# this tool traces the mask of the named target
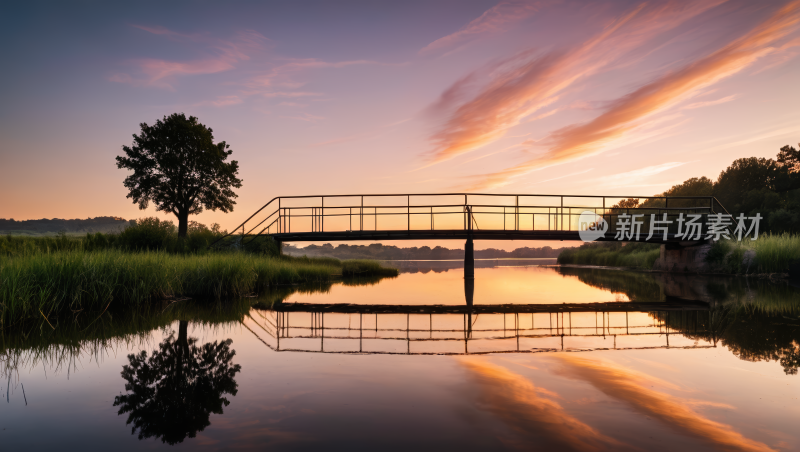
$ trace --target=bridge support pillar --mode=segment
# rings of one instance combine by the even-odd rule
[[[464,287],[466,306],[473,306],[474,292],[474,285],[475,283],[474,278],[468,278],[464,277]]]
[[[472,238],[471,237],[467,239],[465,246],[464,271],[464,279],[474,279],[474,247]]]
[[[653,269],[658,271],[675,272],[707,272],[711,271],[711,266],[706,260],[706,256],[710,250],[713,242],[710,241],[704,242],[682,242],[662,244],[660,248],[660,255],[654,264]]]

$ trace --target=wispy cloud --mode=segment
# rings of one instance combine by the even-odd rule
[[[710,101],[705,101],[692,103],[682,108],[685,109],[694,109],[717,105],[729,102],[735,100],[737,97],[737,95],[731,95],[716,100]]]
[[[206,101],[195,104],[197,106],[209,105],[217,107],[223,107],[240,104],[244,101],[239,96],[233,95],[229,96],[218,96],[215,100],[211,101]]]
[[[541,183],[549,182],[562,179],[579,175],[587,173],[594,170],[594,168],[588,168],[588,169],[571,173],[569,174],[553,178],[542,180],[537,181],[532,184],[528,185],[533,185]]]
[[[768,139],[785,136],[794,138],[798,134],[800,134],[800,119],[794,119],[785,123],[777,124],[768,128],[755,131],[746,135],[740,135],[732,137],[726,137],[712,141],[728,141],[722,144],[699,150],[698,153],[711,153],[757,142]]]
[[[573,48],[551,52],[541,55],[533,50],[526,50],[505,60],[494,62],[485,69],[462,78],[442,94],[439,100],[431,109],[439,114],[448,114],[449,118],[432,137],[434,148],[430,156],[433,163],[444,161],[492,142],[505,135],[508,129],[518,124],[525,118],[557,100],[559,95],[578,80],[593,74],[660,33],[678,26],[724,0],[704,2],[690,2],[682,1],[660,2],[650,5],[643,3],[605,25],[601,31],[590,39]],[[477,94],[470,96],[479,80],[488,76],[491,82],[477,90]]]
[[[250,30],[237,33],[230,39],[214,39],[199,35],[191,35],[178,33],[162,27],[148,27],[137,25],[135,27],[154,34],[171,37],[178,37],[193,42],[200,42],[206,46],[204,52],[209,55],[203,58],[186,61],[181,61],[149,58],[129,60],[127,64],[135,68],[131,73],[117,73],[110,76],[109,81],[169,89],[174,89],[174,80],[183,76],[210,74],[229,71],[235,68],[237,63],[251,59],[250,55],[263,49],[268,40],[260,34]]]
[[[764,443],[747,438],[730,426],[711,420],[696,412],[691,407],[704,405],[731,408],[727,405],[722,405],[711,402],[692,400],[675,397],[651,388],[657,381],[651,377],[624,369],[606,362],[596,361],[565,354],[553,356],[565,365],[564,376],[586,381],[607,395],[630,405],[633,409],[675,428],[682,433],[699,439],[720,450],[762,452],[775,451]]]
[[[652,178],[653,176],[683,165],[687,162],[668,162],[662,164],[650,166],[630,171],[615,174],[601,177],[594,180],[594,184],[606,187],[614,187],[635,186]]]
[[[489,363],[482,359],[465,358],[458,361],[466,368],[477,383],[482,407],[501,420],[520,436],[528,446],[533,439],[539,448],[550,450],[569,450],[592,451],[618,449],[626,445],[605,435],[571,415],[557,402],[549,398],[550,391],[542,391],[525,378],[502,367]]]
[[[504,31],[510,26],[528,17],[540,8],[540,2],[520,0],[502,1],[454,33],[438,39],[419,51],[420,55],[429,55],[461,45],[482,35],[496,33]]]
[[[293,119],[302,121],[306,122],[315,123],[325,119],[324,117],[313,115],[309,113],[301,113],[300,115],[292,116],[280,116],[287,119]]]
[[[285,101],[279,103],[278,106],[297,107],[305,107],[309,104],[303,104],[295,102],[289,102]]]
[[[246,88],[243,92],[247,95],[257,95],[269,98],[276,97],[297,97],[320,96],[323,94],[305,91],[297,91],[306,84],[297,80],[297,76],[302,72],[313,69],[340,68],[351,66],[374,64],[381,64],[373,61],[363,60],[329,61],[308,59],[288,59],[256,76],[250,78],[241,84]]]
[[[776,43],[795,30],[800,22],[800,1],[794,1],[784,6],[743,36],[715,51],[653,81],[611,103],[603,113],[588,123],[566,127],[551,134],[548,140],[550,145],[548,151],[542,156],[511,168],[484,176],[471,188],[478,189],[502,185],[512,178],[546,166],[573,160],[598,152],[601,148],[635,130],[640,121],[681,101],[724,78],[736,74],[762,57],[777,51]]]

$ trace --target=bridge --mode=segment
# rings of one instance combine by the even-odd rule
[[[716,346],[714,313],[707,303],[675,300],[671,302],[612,303],[596,303],[565,305],[534,304],[530,305],[414,306],[290,303],[279,303],[271,308],[252,310],[243,325],[263,343],[273,351],[349,354],[461,355],[471,354],[640,349],[685,349],[712,348]]]
[[[438,193],[434,194],[378,194],[287,196],[274,198],[246,219],[229,235],[240,234],[243,243],[268,234],[279,243],[307,241],[367,241],[465,239],[465,274],[468,278],[473,265],[473,240],[579,240],[579,218],[584,211],[591,211],[608,222],[608,230],[600,240],[614,240],[619,226],[618,221],[622,215],[639,216],[642,229],[625,234],[624,240],[660,243],[692,243],[678,234],[677,218],[681,215],[698,215],[701,228],[706,231],[710,215],[727,212],[714,196],[693,197],[507,194],[467,193]],[[658,220],[672,223],[663,231],[650,237],[649,230],[651,215]],[[644,205],[632,205],[624,200],[636,198]]]

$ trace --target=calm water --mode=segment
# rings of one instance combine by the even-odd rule
[[[597,270],[532,267],[530,262],[494,262],[495,267],[477,268],[474,287],[465,286],[462,270],[420,262],[399,264],[404,272],[396,278],[311,288],[286,288],[258,299],[241,300],[224,309],[177,303],[147,315],[108,314],[73,325],[65,321],[54,331],[44,324],[2,337],[0,440],[3,450],[131,450],[160,448],[309,450],[506,449],[569,450],[800,450],[800,375],[800,291],[790,285],[729,278],[703,278]]]

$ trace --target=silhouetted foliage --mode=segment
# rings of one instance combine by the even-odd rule
[[[714,196],[727,211],[735,216],[742,213],[750,217],[760,214],[763,219],[760,224],[760,232],[783,233],[800,233],[800,151],[788,145],[782,147],[775,160],[755,157],[736,159],[729,167],[722,171],[715,182],[706,177],[691,178],[654,197],[693,197]],[[673,208],[710,207],[707,199],[694,200],[690,199],[670,199],[667,207],[665,200],[658,198],[641,200],[637,198],[623,199],[606,210],[609,222],[614,223],[615,219],[614,214],[626,213],[626,209],[654,209],[650,211],[636,211],[644,214],[643,222],[646,227],[650,213],[658,213],[657,209],[666,207]]]
[[[161,220],[155,217],[148,217],[136,221],[133,225],[122,232],[119,237],[120,241],[128,248],[134,250],[152,250],[165,249],[171,237],[176,234],[176,228],[173,222]]]
[[[795,173],[800,172],[800,150],[796,149],[792,146],[786,145],[781,148],[776,160],[780,164],[784,166],[788,169],[790,173]],[[800,143],[798,143],[798,147],[800,147]]]
[[[172,213],[178,218],[178,237],[185,237],[188,230],[188,216],[200,213],[204,209],[232,212],[237,196],[232,189],[241,187],[242,182],[238,177],[238,161],[225,162],[232,152],[224,141],[215,144],[211,128],[199,123],[196,117],[191,116],[187,119],[183,113],[175,113],[156,122],[152,127],[142,122],[140,135],[133,134],[133,146],[122,146],[126,156],[116,156],[118,168],[132,170],[133,174],[126,177],[124,184],[129,190],[128,196],[144,210],[153,201],[157,210]]]
[[[129,364],[124,366],[121,375],[126,381],[125,389],[129,392],[115,397],[114,406],[120,406],[118,414],[128,413],[127,424],[132,424],[132,434],[138,430],[139,439],[155,437],[170,445],[181,443],[187,437],[192,438],[210,424],[210,413],[223,414],[223,407],[230,405],[226,393],[235,396],[239,389],[234,377],[241,369],[240,365],[230,363],[236,352],[230,349],[231,340],[204,344],[198,347],[196,338],[187,338],[188,321],[181,321],[177,340],[172,333],[159,345],[160,350],[154,351],[149,358],[146,351],[128,356]]]
[[[675,185],[666,191],[656,196],[671,197],[687,197],[712,196],[713,192],[714,182],[704,176],[697,178],[691,178],[680,184]],[[679,199],[671,199],[669,202],[669,208],[682,208],[691,207],[708,206],[707,200]],[[647,199],[642,203],[641,207],[666,207],[664,199]]]
[[[751,191],[764,189],[775,191],[778,166],[774,160],[770,159],[752,157],[735,160],[728,168],[721,172],[714,188],[714,194],[720,202],[730,211],[738,212],[746,194]]]
[[[341,244],[335,247],[331,244],[327,243],[322,245],[309,245],[303,248],[298,248],[291,245],[284,245],[284,252],[289,255],[302,256],[300,255],[334,257],[338,259],[367,259],[390,260],[435,260],[464,259],[464,249],[451,249],[439,246],[432,248],[427,246],[400,248],[396,246],[376,243],[368,245],[355,245]],[[508,251],[496,249],[477,250],[474,252],[477,259],[522,258],[556,258],[563,248],[554,249],[548,246],[540,248],[534,248],[526,247]]]

